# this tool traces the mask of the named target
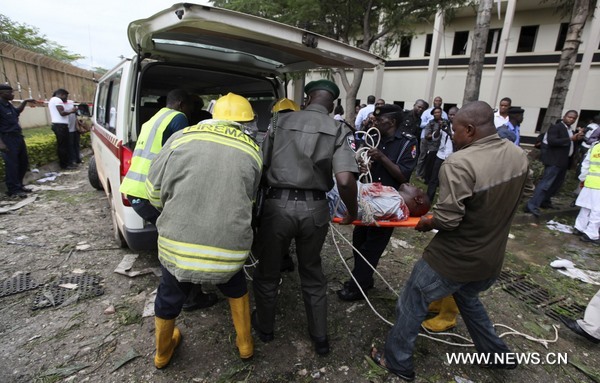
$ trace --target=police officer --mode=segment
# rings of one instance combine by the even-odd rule
[[[136,213],[145,220],[155,225],[160,213],[155,207],[149,203],[145,184],[151,162],[172,134],[183,129],[189,125],[187,115],[189,115],[193,106],[193,100],[187,91],[180,89],[174,89],[167,94],[166,107],[162,108],[149,120],[143,124],[136,143],[130,167],[118,191],[126,195]],[[190,294],[184,306],[184,310],[189,311],[200,308],[210,307],[217,302],[217,297],[214,293],[204,294],[201,289],[201,285],[197,285]]]
[[[402,131],[397,125],[401,122],[402,110],[398,105],[386,104],[375,109],[374,113],[377,119],[376,123],[381,136],[378,147],[369,149],[368,154],[371,159],[370,169],[373,182],[379,182],[386,186],[391,186],[398,189],[402,183],[408,182],[417,162],[417,140],[416,136]],[[367,260],[375,268],[393,233],[393,227],[355,226],[353,233],[353,245]],[[374,286],[373,275],[373,270],[356,251],[353,251],[354,261],[354,267],[352,274],[358,283],[365,292]],[[364,298],[353,279],[344,283],[344,287],[336,293],[339,298],[346,301],[354,301]]]
[[[348,144],[349,129],[327,115],[333,111],[334,101],[339,95],[339,89],[334,83],[326,80],[319,80],[308,83],[304,90],[308,97],[306,109],[296,112],[279,115],[276,127],[271,130],[263,145],[264,176],[269,187],[260,225],[253,246],[253,254],[260,260],[254,274],[253,282],[256,310],[253,314],[253,326],[262,342],[271,341],[274,337],[275,308],[282,256],[289,247],[291,239],[295,239],[302,291],[307,317],[309,334],[314,342],[316,354],[323,355],[329,353],[329,344],[327,336],[327,282],[322,269],[320,254],[328,229],[330,217],[325,193],[335,185],[331,174],[335,175],[340,194],[349,211],[342,223],[349,224],[357,215],[357,192],[355,175],[358,170],[352,151]]]
[[[35,101],[32,99],[25,99],[18,107],[14,107],[10,102],[14,99],[13,88],[7,84],[0,84],[0,151],[5,163],[5,180],[7,188],[7,196],[15,198],[25,198],[30,189],[23,186],[23,179],[29,166],[26,146],[21,127],[19,123],[19,116],[28,102]]]

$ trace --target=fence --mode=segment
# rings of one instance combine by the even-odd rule
[[[96,85],[95,81],[101,76],[93,71],[85,70],[38,53],[30,51],[8,43],[0,41],[0,82],[9,83],[15,91],[15,99],[22,99],[33,98],[40,101],[49,100],[56,88],[65,88],[70,92],[69,98],[78,102],[92,102]]]

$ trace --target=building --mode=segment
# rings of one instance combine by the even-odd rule
[[[496,107],[502,97],[511,97],[513,106],[525,108],[525,119],[521,129],[524,143],[532,143],[541,127],[545,111],[549,101],[555,75],[567,31],[570,14],[558,14],[552,2],[542,3],[538,0],[500,0],[500,14],[495,1],[493,8],[484,67],[480,90],[480,99]],[[465,7],[457,10],[455,16],[444,25],[439,14],[434,22],[415,26],[415,34],[404,39],[401,44],[391,52],[383,69],[366,71],[357,98],[363,101],[371,94],[410,109],[416,99],[423,98],[430,102],[436,96],[443,97],[445,110],[462,102],[476,19],[477,7]],[[593,8],[583,31],[575,70],[572,77],[565,105],[565,110],[573,109],[581,111],[578,125],[586,125],[589,119],[600,112],[600,5],[596,7],[595,17],[591,17]],[[581,70],[583,57],[592,59],[588,70]],[[505,50],[504,66],[500,64]],[[508,35],[502,35],[506,29]]]

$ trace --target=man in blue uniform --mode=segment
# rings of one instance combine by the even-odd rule
[[[18,107],[14,107],[10,102],[14,99],[13,88],[7,84],[0,84],[0,151],[5,164],[5,180],[7,188],[7,196],[17,198],[25,198],[27,192],[31,192],[31,189],[23,187],[23,179],[29,166],[27,151],[25,142],[19,122],[19,116],[24,109],[27,103],[35,100],[26,98]]]
[[[386,186],[391,186],[398,189],[402,183],[408,182],[417,162],[417,138],[413,135],[402,131],[398,128],[402,115],[402,110],[399,106],[387,104],[375,109],[374,113],[377,119],[377,127],[380,131],[381,137],[378,147],[369,149],[368,154],[371,159],[370,169],[373,182],[379,182]],[[369,264],[375,268],[393,233],[393,227],[356,226],[353,232],[353,246],[367,259],[368,263],[354,250],[354,268],[351,274],[365,292],[374,286],[373,275],[374,271]],[[364,298],[355,281],[351,279],[344,283],[344,287],[336,293],[339,298],[346,301],[354,301]],[[411,212],[411,215],[423,215],[427,210],[420,212]]]

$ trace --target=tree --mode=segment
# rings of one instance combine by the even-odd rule
[[[435,2],[427,0],[407,0],[403,1],[383,0],[341,0],[337,1],[315,0],[298,1],[294,0],[213,0],[216,6],[235,10],[259,16],[309,30],[386,57],[391,47],[396,46],[402,36],[412,34],[411,29],[416,22],[432,19],[438,8],[446,8],[465,3],[465,0],[442,0]],[[351,81],[344,70],[333,70],[339,76],[346,93],[346,103],[345,107],[347,119],[353,121],[357,93],[363,78],[364,69],[354,69]]]
[[[463,99],[463,105],[468,102],[478,100],[481,81],[484,63],[485,53],[489,30],[493,0],[480,0],[477,16],[476,26],[474,32],[473,42],[467,75]]]
[[[563,0],[555,2],[558,4],[557,11],[571,10],[571,15],[568,30],[561,54],[547,110],[542,125],[542,132],[546,132],[550,125],[560,118],[565,102],[576,61],[578,49],[581,42],[581,35],[590,11],[595,5],[595,0]]]
[[[0,13],[0,39],[17,46],[26,49],[46,55],[60,61],[68,63],[84,58],[85,56],[69,52],[65,47],[53,41],[47,39],[45,35],[41,34],[38,28],[29,25],[16,22],[5,16]]]

